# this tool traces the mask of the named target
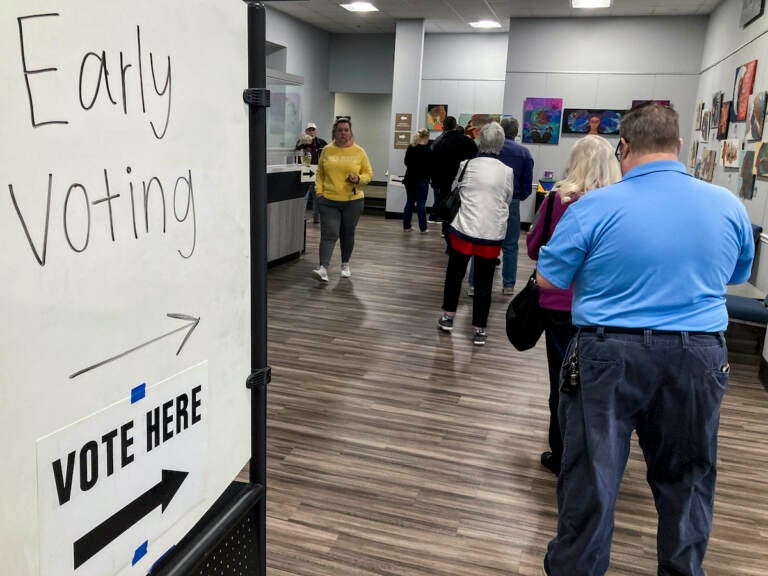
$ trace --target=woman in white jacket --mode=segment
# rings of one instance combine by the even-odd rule
[[[477,345],[484,345],[487,339],[486,326],[491,300],[491,290],[502,242],[505,236],[510,204],[513,197],[513,170],[496,158],[504,143],[504,131],[498,123],[492,122],[482,128],[478,139],[479,157],[462,162],[454,186],[460,186],[461,205],[457,215],[448,227],[449,258],[445,279],[442,309],[443,313],[437,325],[444,331],[451,332],[463,281],[469,259],[474,256],[475,262],[475,294],[473,302],[473,342]],[[464,170],[460,183],[457,178]]]

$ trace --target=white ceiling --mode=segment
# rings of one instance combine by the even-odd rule
[[[333,33],[394,33],[396,21],[404,19],[424,19],[426,32],[444,32],[457,33],[478,31],[468,26],[469,22],[481,19],[497,19],[503,27],[494,31],[508,31],[508,18],[543,18],[593,16],[655,16],[678,15],[708,15],[722,0],[613,0],[612,8],[602,9],[580,10],[570,8],[570,0],[368,0],[380,10],[370,13],[351,13],[341,8],[338,4],[354,0],[284,0],[263,2],[267,5],[323,30]]]

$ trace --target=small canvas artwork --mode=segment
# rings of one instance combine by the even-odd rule
[[[711,113],[711,117],[710,121],[712,126],[718,126],[720,121],[722,105],[724,100],[724,96],[723,92],[717,92],[713,95],[712,102]]]
[[[764,0],[742,0],[742,7],[740,19],[740,24],[742,28],[748,25],[763,14],[764,6]]]
[[[693,140],[690,145],[690,148],[688,165],[690,169],[695,168],[698,155],[698,149],[699,143],[697,140]]]
[[[763,135],[763,131],[766,108],[766,104],[768,100],[768,92],[764,91],[761,91],[754,96],[752,103],[752,109],[749,118],[749,131],[748,133],[751,140],[761,140]]]
[[[699,100],[697,103],[694,118],[694,130],[700,131],[702,126],[702,118],[704,110],[704,105],[705,105],[703,101]]]
[[[426,122],[426,128],[431,131],[443,131],[443,123],[447,116],[448,106],[445,104],[429,104],[427,109]]]
[[[522,140],[525,143],[552,144],[558,144],[563,110],[561,98],[526,98],[524,105]]]
[[[723,140],[728,137],[728,133],[730,114],[730,110],[733,102],[728,101],[722,103],[720,112],[719,117],[719,122],[717,126],[717,140]]]
[[[709,139],[710,112],[709,110],[705,110],[702,115],[701,128],[701,137],[702,141],[707,142]]]
[[[753,174],[758,177],[768,177],[768,142],[760,142],[755,152],[753,167]]]
[[[632,100],[631,108],[650,102],[664,106],[671,107],[671,100],[645,100],[639,99],[641,100]]]
[[[491,122],[500,122],[501,118],[501,114],[472,114],[463,125],[465,129],[465,134],[474,135],[474,130],[479,127]]]
[[[729,169],[738,169],[740,166],[739,162],[740,158],[741,144],[740,140],[736,138],[737,139],[726,139],[721,141],[720,158],[721,167]]]
[[[731,113],[731,121],[745,121],[747,117],[747,113],[749,97],[752,93],[758,60],[753,60],[737,68],[734,83]]]
[[[457,122],[459,126],[465,127],[469,122],[472,116],[472,114],[468,113],[461,113],[458,117]]]
[[[705,150],[702,155],[702,164],[700,178],[708,182],[711,182],[714,174],[714,169],[717,162],[717,150]]]
[[[569,108],[564,110],[563,116],[564,118],[562,129],[562,133],[589,134],[618,134],[621,117],[627,111],[621,110],[597,109],[577,109]]]
[[[755,177],[753,173],[754,155],[754,151],[750,150],[742,152],[740,160],[741,161],[738,182],[738,197],[746,199],[752,199],[754,192],[754,183]]]

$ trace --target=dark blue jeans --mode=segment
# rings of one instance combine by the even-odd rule
[[[544,564],[550,576],[603,576],[609,565],[615,502],[628,457],[632,430],[636,430],[647,465],[647,480],[653,495],[658,515],[657,540],[658,576],[704,576],[702,565],[711,529],[716,475],[716,457],[720,407],[729,377],[726,346],[723,334],[667,333],[622,334],[606,332],[580,332],[569,345],[569,352],[578,343],[581,384],[572,392],[560,391],[559,417],[564,439],[564,452],[558,484],[558,535],[550,542]]]
[[[405,185],[407,197],[403,215],[403,227],[407,230],[412,228],[412,217],[414,206],[415,205],[417,213],[419,228],[422,231],[427,230],[427,225],[426,204],[429,188],[429,180],[425,179],[420,182],[414,183],[408,183]]]

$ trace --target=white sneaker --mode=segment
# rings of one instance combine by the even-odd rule
[[[313,277],[322,282],[327,283],[329,280],[328,274],[326,269],[324,266],[320,265],[317,269],[313,270],[312,273]]]
[[[341,266],[341,277],[343,278],[347,278],[351,277],[351,273],[349,263],[342,263]]]

